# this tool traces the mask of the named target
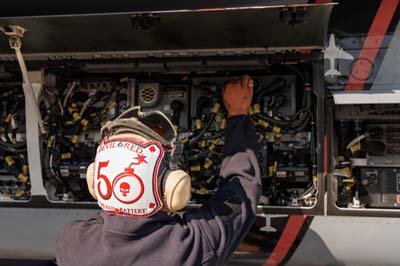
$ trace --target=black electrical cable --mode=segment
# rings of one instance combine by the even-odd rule
[[[223,131],[216,133],[212,135],[203,137],[202,140],[210,140],[218,138],[223,136],[224,135],[224,131]]]
[[[215,119],[216,114],[215,113],[211,113],[210,118],[209,116],[209,121],[207,123],[197,135],[190,140],[188,146],[192,146],[198,143],[206,132],[208,131]]]
[[[253,101],[254,103],[258,103],[262,102],[264,97],[268,94],[272,94],[280,90],[283,90],[286,86],[286,80],[280,77],[277,78],[272,81],[272,82],[267,85],[263,87],[259,86],[259,87],[254,93]]]
[[[196,161],[204,158],[208,155],[210,151],[208,149],[204,149],[202,150],[198,153],[194,155],[188,155],[184,153],[184,156],[187,161]],[[189,153],[188,151],[187,153]]]
[[[275,97],[275,99],[274,104],[272,108],[272,112],[274,113],[275,112],[280,108],[283,106],[287,99],[287,97],[285,95],[281,94]]]
[[[12,144],[9,144],[2,141],[0,141],[0,149],[11,153],[25,153],[27,151],[26,147],[21,149],[22,148],[13,147]]]
[[[311,116],[307,114],[306,114],[305,118],[303,122],[299,127],[292,129],[291,129],[286,132],[291,133],[297,133],[303,131],[304,131],[311,121]]]
[[[4,125],[3,130],[3,134],[6,141],[6,142],[11,144],[12,142],[10,138],[9,139],[8,130],[8,125]]]
[[[306,78],[304,74],[299,70],[295,67],[293,65],[285,64],[281,64],[277,66],[282,67],[284,67],[291,70],[293,72],[298,76],[303,83],[305,82]]]

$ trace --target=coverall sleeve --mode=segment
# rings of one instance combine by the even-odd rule
[[[185,222],[189,223],[192,228],[200,229],[202,241],[205,241],[214,255],[205,257],[200,264],[215,265],[224,265],[229,258],[250,229],[254,221],[255,217],[257,204],[261,195],[261,191],[260,172],[255,153],[257,149],[257,139],[254,128],[248,116],[242,115],[229,118],[225,132],[225,153],[226,157],[222,163],[221,172],[221,176],[227,181],[211,199],[201,207],[187,212],[183,217]]]
[[[86,220],[79,220],[72,222],[68,223],[63,229],[58,238],[57,242],[56,251],[57,265],[63,266],[68,265],[79,265],[79,262],[81,259],[78,254],[75,253],[76,248],[83,245],[90,246],[89,241],[98,241],[99,244],[101,242],[97,240],[93,240],[93,237],[96,236],[96,232],[99,232],[104,223],[103,217],[101,215],[102,211],[98,211]],[[90,255],[85,259],[90,261]]]

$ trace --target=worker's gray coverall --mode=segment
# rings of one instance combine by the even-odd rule
[[[255,131],[249,117],[242,115],[229,118],[225,132],[225,153],[226,157],[222,163],[221,174],[227,182],[220,187],[219,191],[202,206],[173,216],[160,212],[148,218],[138,219],[106,214],[102,211],[87,220],[81,221],[75,221],[66,225],[59,237],[57,248],[57,263],[62,266],[112,266],[133,265],[154,266],[203,265],[224,265],[249,230],[255,218],[256,206],[261,193],[260,176],[259,168],[255,154],[257,143]]]

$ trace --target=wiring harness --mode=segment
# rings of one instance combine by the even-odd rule
[[[1,103],[0,130],[0,160],[2,164],[0,168],[3,173],[0,182],[0,192],[3,198],[7,198],[21,200],[28,200],[30,197],[30,183],[27,156],[27,147],[25,131],[25,119],[24,96],[21,88],[15,87],[17,88],[6,88],[2,94]]]
[[[67,84],[67,88],[59,90],[45,89],[42,96],[41,107],[47,132],[43,137],[44,161],[44,166],[43,171],[45,179],[45,187],[57,190],[51,194],[54,200],[59,200],[53,196],[58,195],[65,200],[72,200],[83,201],[91,198],[87,189],[86,180],[86,167],[93,159],[96,153],[98,139],[95,136],[106,122],[118,116],[126,107],[127,96],[125,92],[126,87],[126,83],[118,81],[118,82],[111,81],[99,83],[87,83],[74,81]]]

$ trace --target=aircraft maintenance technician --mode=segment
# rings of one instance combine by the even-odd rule
[[[255,217],[257,203],[261,194],[260,172],[255,153],[257,147],[256,134],[247,112],[252,100],[253,90],[253,80],[247,74],[240,80],[233,80],[226,84],[222,92],[223,100],[229,116],[225,132],[224,158],[220,174],[223,180],[217,192],[201,207],[179,212],[189,200],[191,191],[190,178],[183,170],[171,169],[168,162],[173,155],[176,132],[168,118],[159,111],[143,112],[138,108],[129,109],[116,119],[107,123],[102,129],[102,140],[97,150],[96,159],[88,168],[87,177],[89,189],[103,210],[87,220],[73,222],[66,225],[59,237],[57,247],[57,263],[62,266],[104,266],[141,265],[159,266],[196,265],[224,265],[250,229]]]

